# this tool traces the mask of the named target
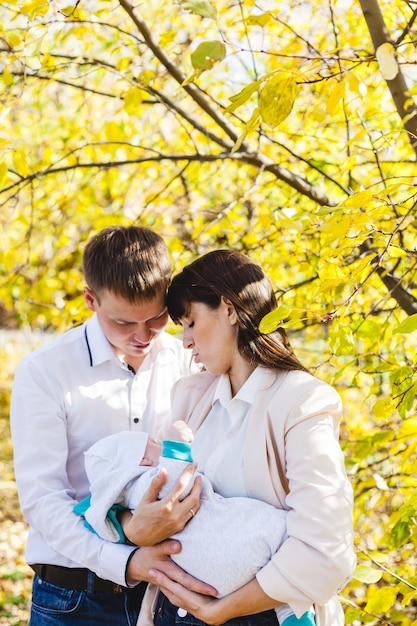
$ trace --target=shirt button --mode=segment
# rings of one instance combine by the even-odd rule
[[[139,417],[138,419],[137,417],[133,419],[134,423],[138,423],[139,421]]]

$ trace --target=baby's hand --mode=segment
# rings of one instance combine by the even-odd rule
[[[177,420],[169,426],[164,434],[164,439],[179,441],[187,442],[191,443],[193,440],[193,433],[190,427],[182,420]]]
[[[149,437],[143,458],[139,465],[142,466],[158,466],[159,458],[162,453],[162,445],[158,443],[154,440]]]

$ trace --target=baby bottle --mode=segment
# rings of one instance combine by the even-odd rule
[[[167,472],[167,480],[165,484],[162,488],[159,494],[159,498],[165,497],[171,490],[178,480],[187,465],[192,461],[191,444],[187,442],[168,440],[162,441],[162,455],[159,459],[160,468],[165,468]],[[194,481],[194,473],[188,484],[183,491],[180,497],[181,500],[187,496],[191,489]]]

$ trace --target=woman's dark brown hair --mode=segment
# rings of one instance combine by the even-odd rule
[[[194,261],[174,277],[168,290],[168,312],[175,323],[179,323],[181,319],[189,316],[192,302],[204,303],[214,311],[220,304],[222,296],[231,302],[235,308],[238,320],[238,348],[243,357],[253,364],[275,369],[290,370],[306,370],[294,354],[285,330],[279,327],[274,333],[262,334],[259,329],[260,322],[265,315],[275,309],[277,305],[276,299],[271,283],[260,267],[244,254],[234,250],[218,250],[206,254]]]

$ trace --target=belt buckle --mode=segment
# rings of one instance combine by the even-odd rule
[[[113,593],[119,593],[123,592],[123,587],[119,584],[114,584],[113,589]]]

